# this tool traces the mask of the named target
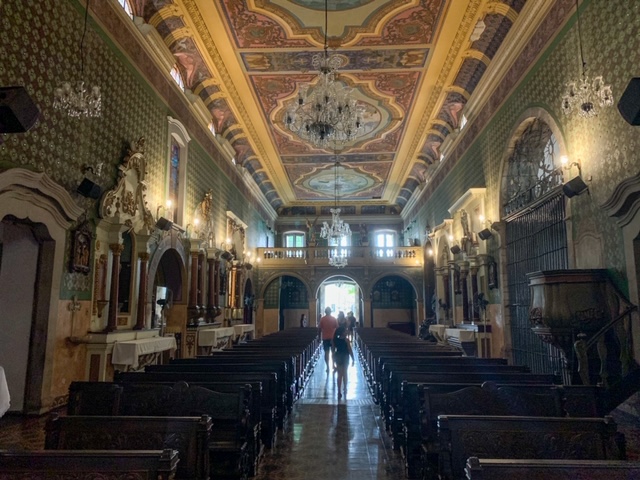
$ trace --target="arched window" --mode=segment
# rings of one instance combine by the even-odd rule
[[[557,141],[549,125],[543,121],[536,118],[528,123],[514,144],[511,154],[508,159],[506,181],[504,209],[504,214],[508,215],[517,211],[536,201],[555,188],[563,184],[562,170],[558,150]]]
[[[133,11],[130,4],[129,0],[118,0],[121,6],[130,18],[133,20]]]

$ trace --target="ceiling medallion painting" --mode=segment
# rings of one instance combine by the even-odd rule
[[[311,179],[333,165],[333,144],[320,149],[310,146],[286,128],[283,115],[304,84],[313,86],[318,76],[312,65],[312,56],[323,50],[325,34],[330,54],[338,54],[343,60],[335,82],[351,89],[358,103],[364,106],[362,135],[341,150],[345,170],[358,170],[356,187],[343,199],[350,202],[406,206],[418,187],[440,177],[434,177],[440,163],[440,147],[449,135],[459,129],[461,114],[513,26],[529,20],[532,10],[526,0],[328,0],[328,25],[325,29],[325,0],[137,0],[131,4],[135,15],[158,32],[184,73],[185,89],[201,99],[212,118],[216,134],[232,146],[237,164],[245,167],[274,209],[309,202],[325,205],[333,203],[328,191],[323,191],[322,177]],[[519,21],[526,4],[528,14]]]

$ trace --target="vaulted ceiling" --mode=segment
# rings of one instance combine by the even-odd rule
[[[527,0],[328,0],[328,51],[344,58],[338,80],[351,88],[359,103],[367,106],[364,134],[338,151],[315,149],[286,128],[283,119],[285,109],[295,100],[300,86],[315,82],[317,75],[311,64],[312,56],[324,50],[325,0],[130,0],[135,15],[155,28],[180,65],[187,89],[200,98],[214,120],[215,131],[232,147],[236,162],[247,169],[273,208],[330,205],[334,202],[335,162],[339,161],[340,204],[404,207],[418,187],[428,181],[440,161],[441,146],[449,135],[460,127],[461,113],[515,23]]]

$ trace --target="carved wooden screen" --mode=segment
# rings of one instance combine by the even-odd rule
[[[542,270],[568,269],[567,244],[565,218],[565,201],[561,189],[563,177],[557,151],[557,142],[549,126],[538,118],[528,124],[516,142],[508,162],[504,196],[503,213],[506,226],[507,263],[509,302],[508,306],[511,318],[511,332],[514,363],[529,365],[533,373],[563,373],[561,354],[557,348],[543,342],[531,330],[529,319],[530,291],[527,274]]]

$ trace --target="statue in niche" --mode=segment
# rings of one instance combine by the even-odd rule
[[[72,273],[76,272],[86,274],[90,273],[90,264],[91,242],[92,235],[85,223],[78,228],[73,234],[73,240],[71,260],[71,264],[70,269]]]
[[[201,213],[205,222],[208,220],[211,214],[212,201],[213,191],[211,188],[208,192],[206,192],[204,197],[200,204]]]
[[[317,242],[316,233],[316,229],[315,227],[317,223],[319,217],[317,215],[313,222],[306,218],[306,225],[308,232],[308,242],[309,246],[315,246]]]

